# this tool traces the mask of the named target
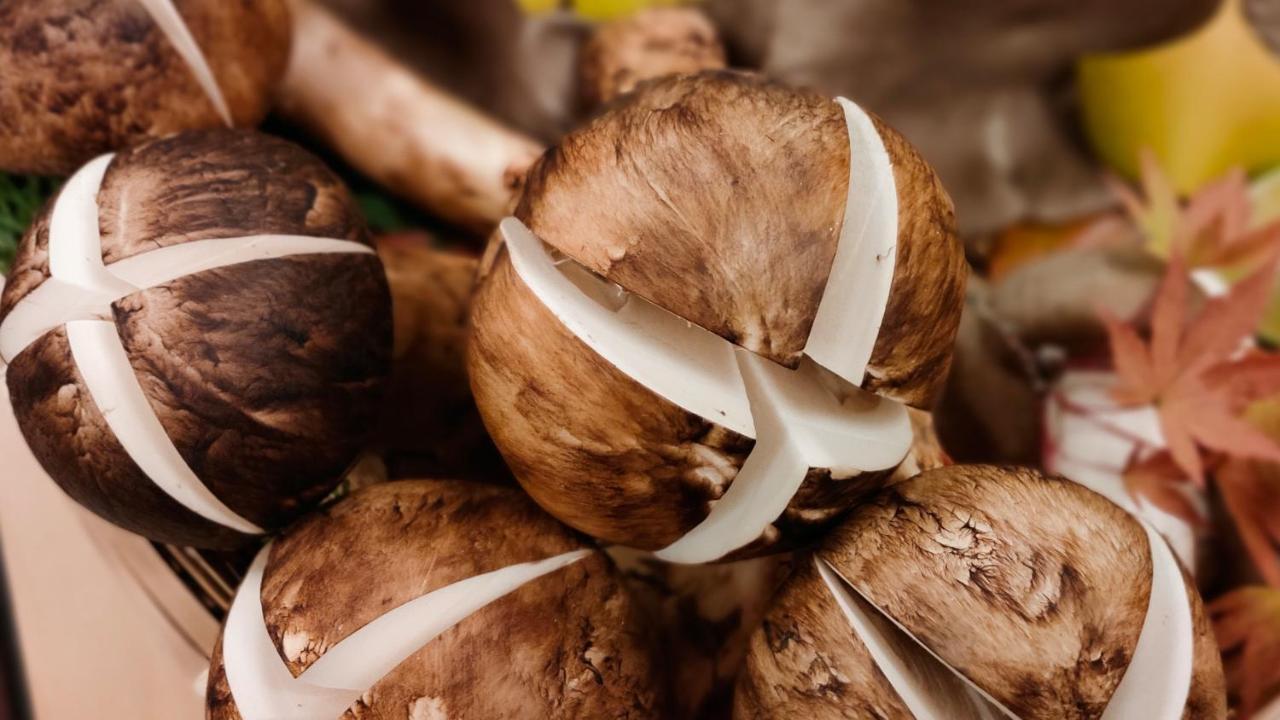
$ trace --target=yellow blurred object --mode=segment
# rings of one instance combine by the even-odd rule
[[[598,21],[610,20],[629,15],[649,7],[685,4],[684,0],[572,0],[568,3],[561,0],[519,0],[520,7],[527,13],[544,13],[563,8],[570,9],[583,18]]]
[[[1080,62],[1078,72],[1084,125],[1091,142],[1106,163],[1131,177],[1137,177],[1140,148],[1150,147],[1180,193],[1187,193],[1237,165],[1253,173],[1280,163],[1280,60],[1271,54],[1246,21],[1240,0],[1228,0],[1206,25],[1185,38],[1146,51],[1090,56]]]
[[[1261,227],[1280,219],[1280,168],[1275,168],[1265,173],[1252,182],[1249,189],[1251,208],[1250,224],[1254,227]]]

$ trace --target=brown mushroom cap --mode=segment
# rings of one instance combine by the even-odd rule
[[[753,352],[791,367],[798,364],[828,279],[844,219],[850,164],[848,133],[840,107],[829,98],[744,73],[713,71],[650,81],[550,150],[531,170],[515,215],[543,240],[610,281]],[[897,256],[890,298],[868,368],[866,388],[911,405],[929,408],[945,380],[963,298],[965,262],[955,234],[951,203],[930,169],[894,131],[876,122],[892,164],[899,205]]]
[[[238,263],[196,273],[126,295],[110,305],[117,334],[150,407],[187,466],[229,509],[260,527],[278,527],[325,496],[354,459],[375,421],[389,362],[391,338],[389,295],[381,264],[374,253],[299,254]],[[341,182],[315,158],[289,143],[248,131],[215,130],[181,134],[138,146],[113,157],[97,195],[103,261],[108,264],[193,241],[271,234],[310,236],[369,244],[363,221]],[[58,326],[11,359],[7,377],[13,406],[27,441],[46,470],[72,497],[113,523],[160,541],[214,547],[245,541],[245,535],[197,515],[161,490],[137,465],[108,426],[68,348],[65,326]],[[50,214],[61,195],[43,210],[23,239],[0,304],[0,326],[26,296],[49,279]]]
[[[1119,508],[1080,485],[1027,470],[980,466],[953,466],[925,473],[888,488],[833,533],[817,553],[852,590],[960,676],[1021,718],[1095,718],[1101,715],[1128,668],[1142,632],[1152,585],[1152,556],[1143,528]],[[737,717],[862,717],[841,708],[878,707],[885,718],[911,716],[840,612],[817,572],[802,572],[791,582],[755,640],[738,692]],[[1185,716],[1222,719],[1226,713],[1222,669],[1195,586],[1184,579],[1191,609],[1193,638],[1192,681]],[[808,660],[813,672],[788,674]],[[823,684],[816,672],[840,681]]]
[[[325,655],[326,651],[388,611],[435,590],[484,573],[585,548],[584,541],[553,521],[516,490],[452,481],[399,481],[365,488],[295,527],[271,548],[261,589],[263,620],[276,649],[295,677]],[[603,553],[594,552],[578,562],[527,583],[476,611],[416,651],[367,691],[343,717],[378,718],[432,717],[665,718],[664,681],[632,604],[615,569]],[[213,655],[208,694],[208,717],[212,720],[239,718],[221,653],[225,635]]]
[[[468,365],[475,400],[495,442],[516,478],[537,502],[563,522],[601,540],[646,550],[658,550],[672,544],[709,515],[712,504],[726,493],[756,441],[677,406],[620,371],[577,338],[519,278],[504,247],[499,249],[492,269],[481,282],[472,304]],[[742,556],[783,550],[813,540],[845,510],[880,486],[892,470],[864,473],[854,478],[832,479],[830,472],[814,468],[782,516]]]
[[[0,169],[18,173],[67,174],[97,154],[124,147],[147,137],[156,137],[187,129],[219,127],[225,122],[188,64],[144,6],[136,0],[17,0],[0,5],[0,135]],[[284,0],[175,0],[174,5],[204,57],[236,126],[255,126],[267,113],[273,88],[283,74],[288,57],[291,28]]]

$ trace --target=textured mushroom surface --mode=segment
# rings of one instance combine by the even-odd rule
[[[613,546],[605,549],[622,572],[632,596],[646,613],[646,623],[659,643],[660,651],[671,670],[673,689],[673,720],[712,720],[727,717],[732,705],[733,684],[743,665],[749,641],[760,624],[781,582],[786,578],[791,555],[781,554],[732,562],[697,565],[681,565],[662,562],[649,553]]]
[[[480,414],[518,480],[542,506],[575,528],[608,541],[657,552],[662,559],[689,564],[784,549],[809,541],[864,496],[878,488],[908,452],[912,435],[905,404],[928,405],[946,373],[965,279],[964,261],[951,230],[949,203],[930,172],[892,132],[851,102],[824,98],[740,73],[710,72],[649,81],[546,154],[533,171],[515,217],[503,222],[486,259],[472,309],[468,369]]]
[[[390,353],[390,309],[385,277],[356,210],[341,183],[315,159],[288,143],[250,132],[222,130],[175,135],[95,162],[103,176],[95,189],[78,173],[33,224],[20,247],[0,305],[0,333],[9,363],[8,380],[15,413],[38,459],[68,493],[103,517],[149,537],[178,544],[220,546],[244,541],[245,526],[229,525],[187,501],[193,491],[258,527],[277,527],[325,496],[353,460],[376,418]]]
[[[664,678],[655,662],[635,609],[610,561],[543,513],[516,490],[449,481],[399,481],[366,488],[298,525],[271,547],[261,585],[259,631],[270,633],[273,663],[285,663],[296,682],[308,682],[307,670],[392,610],[476,576],[575,552],[585,553],[580,560],[522,584],[465,617],[411,653],[369,688],[353,690],[356,699],[343,718],[469,717],[498,718],[664,718]],[[243,717],[236,704],[235,669],[223,665],[234,628],[229,624],[212,661],[207,716],[215,720]]]
[[[874,656],[883,641],[854,631],[850,611],[832,612],[845,591],[908,649],[925,649],[930,672],[942,671],[963,681],[969,701],[1024,718],[1120,718],[1112,704],[1137,702],[1155,717],[1225,718],[1226,712],[1222,671],[1199,597],[1165,547],[1156,552],[1144,527],[1103,497],[1069,481],[1025,470],[984,466],[953,466],[925,473],[885,489],[877,499],[862,506],[822,544],[812,566],[830,568],[830,584],[802,566],[752,644],[748,668],[738,686],[738,718],[792,717],[802,713],[818,718],[863,717],[841,708],[867,707],[886,717],[909,717],[918,698]],[[1162,612],[1158,623],[1147,624],[1147,612]],[[1173,608],[1184,616],[1181,622],[1160,608]],[[788,671],[806,663],[812,668],[803,674]],[[1161,565],[1172,568],[1172,578],[1161,576]],[[1188,668],[1180,682],[1178,667]]]
[[[0,113],[0,168],[14,173],[67,174],[92,157],[145,139],[188,129],[217,127],[229,121],[239,126],[253,126],[267,113],[272,89],[283,74],[288,56],[290,33],[287,9],[283,0],[15,0],[0,6]],[[200,72],[210,73],[212,85],[201,84]],[[176,18],[176,25],[168,26],[164,18]]]
[[[849,141],[840,107],[828,98],[741,73],[706,72],[651,81],[554,147],[531,170],[516,214],[538,237],[610,281],[753,352],[793,367],[799,362],[832,267],[849,192]],[[944,381],[960,310],[965,273],[963,255],[955,237],[951,203],[930,169],[894,131],[876,123],[893,167],[899,205],[897,255],[891,296],[868,370],[871,388],[914,405],[928,407]]]

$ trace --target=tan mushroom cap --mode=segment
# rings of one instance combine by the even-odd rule
[[[578,339],[530,290],[515,272],[506,249],[500,247],[472,302],[468,368],[476,403],[498,448],[521,485],[543,507],[565,523],[603,541],[651,551],[667,547],[703,520],[733,481],[756,441],[713,421],[686,411],[627,376]],[[833,479],[828,471],[813,468],[785,512],[756,543],[740,551],[740,557],[781,550],[815,538],[857,500],[878,488],[892,470],[864,473],[853,478]]]
[[[11,172],[65,175],[98,154],[118,149],[148,137],[160,137],[180,130],[219,127],[225,122],[175,46],[137,0],[18,0],[0,5],[0,133],[0,169]],[[254,126],[266,115],[274,86],[283,74],[289,54],[291,29],[284,0],[194,0],[178,3],[180,14],[210,68],[236,126]]]
[[[278,652],[296,677],[334,645],[393,608],[441,587],[518,563],[536,561],[586,547],[582,540],[555,522],[515,490],[455,481],[400,481],[367,487],[294,527],[271,548],[261,592],[266,627]],[[434,710],[446,717],[654,718],[663,716],[665,680],[654,660],[636,612],[615,569],[601,552],[528,583],[480,609],[418,650],[367,691],[344,717],[401,719]],[[218,643],[212,662],[208,694],[208,717],[212,720],[239,718]]]
[[[516,216],[547,243],[618,285],[749,350],[790,367],[797,366],[827,282],[843,222],[849,179],[849,140],[841,109],[832,99],[744,73],[713,71],[648,81],[550,151],[532,168]],[[929,408],[945,380],[962,302],[965,268],[962,249],[955,236],[952,205],[930,169],[898,134],[876,121],[893,166],[898,193],[899,219],[897,257],[890,297],[863,387],[911,405]]]
[[[1034,471],[984,466],[954,466],[925,473],[884,490],[876,500],[863,506],[824,543],[818,554],[852,589],[963,678],[1021,718],[1100,718],[1128,667],[1143,628],[1151,585],[1152,560],[1145,532],[1137,522],[1103,498],[1065,479],[1042,476]],[[873,708],[884,717],[912,717],[835,604],[830,590],[810,567],[792,578],[753,644],[748,667],[738,687],[736,718],[812,717],[816,719],[864,717],[848,708]],[[1184,718],[1223,718],[1227,714],[1221,664],[1199,596],[1187,581],[1194,636],[1192,681]]]

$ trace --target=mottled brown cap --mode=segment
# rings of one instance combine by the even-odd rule
[[[149,404],[184,461],[217,498],[238,515],[263,528],[277,528],[323,498],[352,463],[376,421],[392,349],[390,299],[382,266],[375,254],[305,254],[239,263],[196,273],[122,297],[110,307],[117,333]],[[185,133],[139,145],[114,157],[97,195],[103,261],[108,264],[158,248],[200,240],[267,234],[313,236],[369,244],[362,218],[341,181],[317,159],[290,143],[251,131],[216,130]],[[91,398],[61,326],[47,333],[12,359],[6,374],[11,400],[25,438],[44,468],[73,498],[108,520],[152,539],[175,544],[217,547],[243,542],[246,536],[200,517],[166,494],[131,460]],[[0,324],[23,298],[49,278],[49,216],[55,197],[24,235],[0,303]]]
[[[989,466],[952,466],[927,472],[885,489],[874,502],[863,504],[816,552],[850,587],[955,671],[1021,718],[1100,718],[1128,667],[1143,627],[1151,591],[1152,561],[1146,534],[1136,521],[1106,499],[1070,481],[1027,470]],[[815,720],[862,717],[910,718],[909,712],[853,631],[810,561],[791,579],[751,645],[747,668],[738,685],[735,718],[809,717]],[[1224,718],[1226,709],[1222,670],[1198,594],[1188,580],[1194,631],[1193,677],[1186,718]]]
[[[756,441],[680,407],[623,373],[580,340],[540,301],[518,276],[504,247],[496,249],[495,262],[481,282],[472,303],[468,367],[474,397],[485,424],[515,477],[537,502],[563,522],[600,540],[651,551],[669,546],[705,519],[733,482]],[[795,548],[815,540],[851,506],[883,485],[892,470],[869,472],[845,478],[833,477],[828,469],[813,468],[785,511],[754,543],[739,551],[738,558]]]
[[[170,40],[138,0],[13,0],[0,4],[0,162],[0,169],[11,172],[66,175],[93,156],[181,130],[222,126],[224,120]],[[282,76],[288,59],[291,29],[284,0],[172,0],[202,52],[237,127],[255,126],[267,113],[274,88]]]
[[[828,279],[843,223],[849,184],[849,141],[843,111],[831,98],[740,72],[709,71],[648,81],[550,150],[531,170],[516,214],[536,235],[586,267],[638,295],[753,352],[792,368],[799,362]],[[917,407],[930,408],[945,381],[962,305],[966,265],[955,233],[952,204],[930,168],[896,132],[876,121],[893,166],[899,209],[897,256],[889,301],[863,384],[867,389]]]
[[[536,561],[587,547],[584,540],[549,518],[517,490],[456,481],[398,481],[366,488],[298,524],[272,547],[261,590],[264,623],[283,661],[296,677],[337,643],[395,607],[450,584],[518,563]],[[637,611],[606,555],[596,552],[571,565],[531,581],[467,617],[419,649],[366,692],[343,718],[614,718],[632,720],[665,718],[665,681]],[[207,699],[209,720],[240,719],[218,648],[213,655]]]

